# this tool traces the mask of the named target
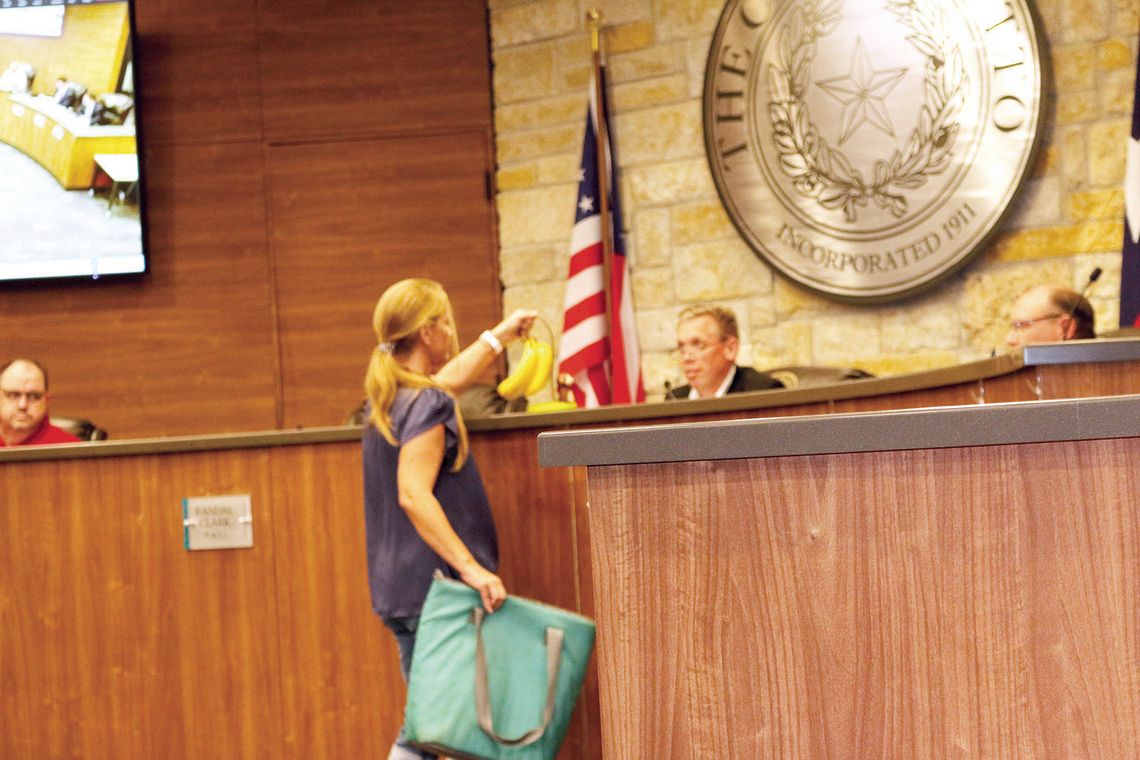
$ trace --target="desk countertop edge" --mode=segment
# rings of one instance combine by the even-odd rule
[[[648,426],[543,432],[538,435],[539,463],[544,467],[610,465],[793,456],[1033,443],[1056,441],[1140,437],[1140,395],[1037,401],[848,414],[819,415],[770,419],[747,419]]]

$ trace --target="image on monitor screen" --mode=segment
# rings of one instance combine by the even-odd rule
[[[92,278],[143,273],[146,267],[142,182],[138,146],[138,120],[132,40],[132,10],[128,0],[0,0],[0,282],[63,278]]]

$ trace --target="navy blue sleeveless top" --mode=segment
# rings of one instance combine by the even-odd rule
[[[452,579],[459,576],[420,537],[398,501],[396,481],[399,447],[389,444],[374,426],[366,422],[363,434],[363,464],[367,557],[373,609],[384,618],[413,617],[419,614],[436,568]],[[445,454],[433,490],[453,528],[478,562],[493,573],[498,568],[498,543],[491,510],[477,465],[470,454],[459,472],[451,472],[457,454],[458,430],[455,399],[438,388],[411,389],[400,388],[391,408],[393,434],[400,445],[438,425],[444,425],[446,444]]]

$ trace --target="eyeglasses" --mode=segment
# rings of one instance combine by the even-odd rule
[[[702,341],[695,341],[679,345],[669,354],[674,361],[678,361],[688,356],[701,356],[713,348],[724,343],[724,339],[710,343],[706,343]]]
[[[9,402],[18,403],[22,398],[26,399],[29,403],[39,403],[44,401],[47,393],[38,391],[30,391],[0,390],[0,394]]]
[[[1066,314],[1055,313],[1031,319],[1023,320],[1013,320],[1009,323],[1012,330],[1020,331],[1029,327],[1038,322],[1062,317]]]

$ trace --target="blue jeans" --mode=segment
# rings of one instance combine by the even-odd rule
[[[419,621],[419,616],[403,618],[383,618],[384,623],[395,635],[399,651],[401,664],[401,670],[406,683],[408,678],[413,657],[416,633]],[[405,731],[402,725],[400,732],[388,756],[388,760],[437,760],[438,756],[415,748],[406,743]]]

